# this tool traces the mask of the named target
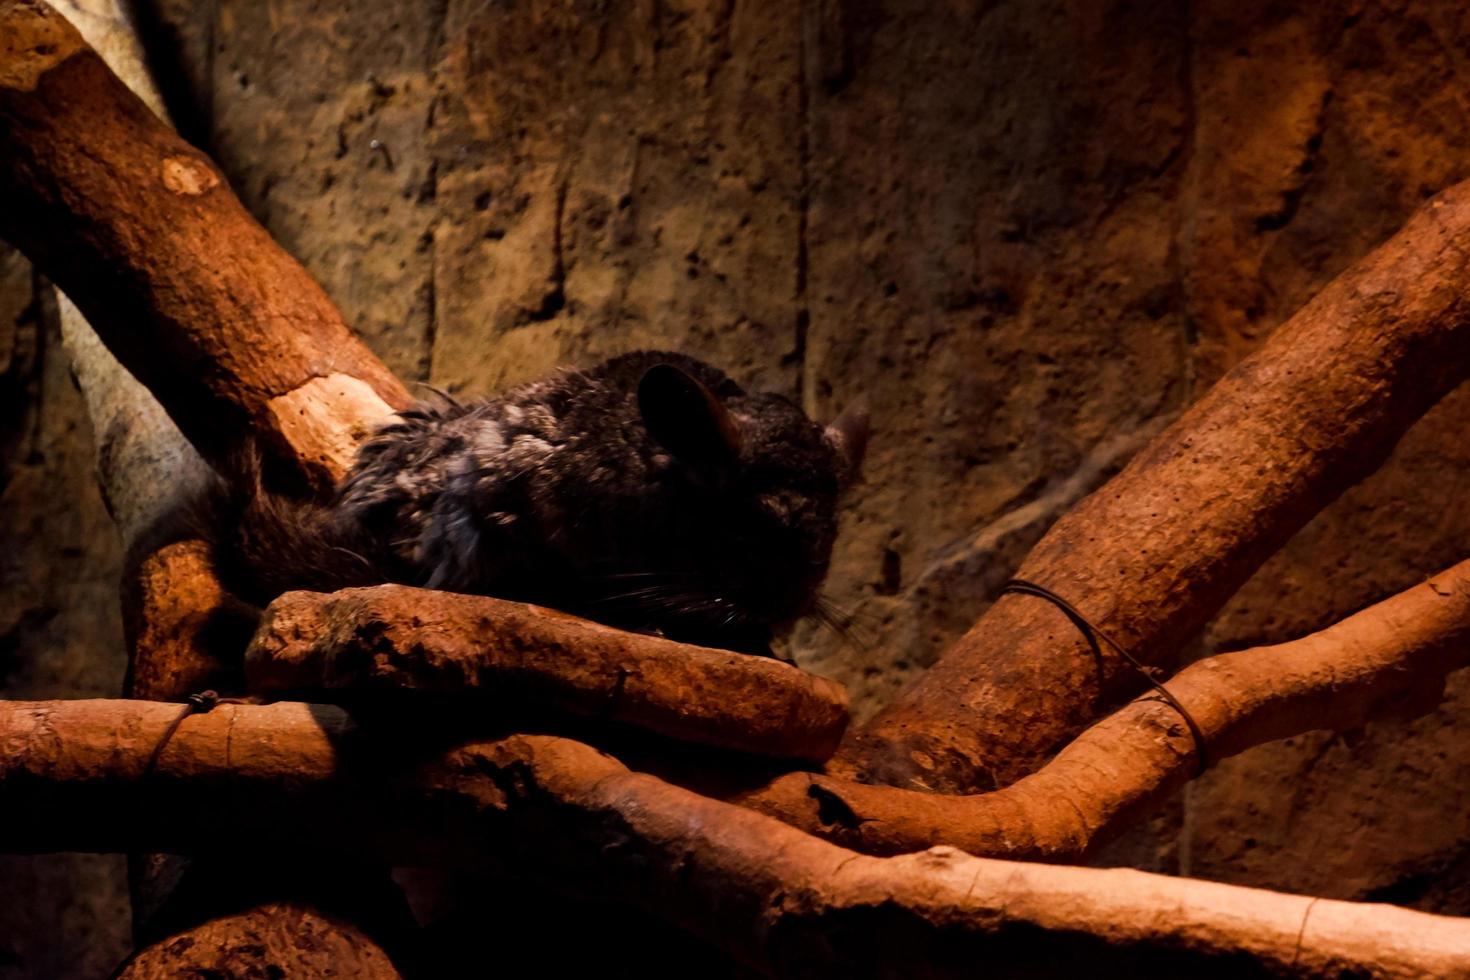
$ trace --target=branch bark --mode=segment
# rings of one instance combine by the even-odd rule
[[[205,541],[173,539],[180,513],[194,507],[214,479],[208,466],[144,386],[119,363],[74,304],[58,292],[62,336],[93,427],[99,484],[126,548],[121,596],[130,664],[124,690],[132,697],[176,702],[206,687],[237,691],[243,682],[239,656],[256,616],[219,587]],[[397,973],[379,943],[355,923],[372,920],[379,935],[396,931],[388,919],[403,902],[360,875],[335,890],[319,881],[291,883],[297,899],[278,901],[286,882],[277,879],[251,892],[256,905],[245,910],[240,867],[193,869],[176,856],[129,853],[135,940],[145,944],[118,974],[129,978],[215,971],[396,977]],[[163,117],[162,101],[145,68],[142,49],[127,12],[116,3],[58,1],[56,6],[149,108]],[[110,320],[111,337],[149,336],[149,325]],[[0,3],[0,19],[13,14]],[[318,908],[298,900],[309,895]]]
[[[304,903],[286,901],[266,903],[211,919],[136,952],[116,973],[117,980],[173,980],[180,977],[211,977],[226,978],[316,976],[348,977],[357,980],[397,980],[401,975],[381,947],[366,933],[341,917],[330,916]]]
[[[1146,663],[1162,666],[1284,541],[1345,489],[1380,465],[1404,430],[1470,371],[1470,306],[1462,286],[1470,277],[1470,184],[1459,184],[1426,203],[1398,233],[1327,287],[1132,461],[1124,471],[1062,518],[1033,550],[1016,574],[1058,592]],[[1046,602],[1015,594],[1002,596],[952,649],[865,727],[852,732],[828,771],[866,781],[954,794],[990,790],[1026,775],[1118,698],[1136,692],[1140,682],[1110,651],[1097,664],[1069,621]]]
[[[247,214],[212,163],[156,117],[116,76],[67,21],[40,0],[0,0],[0,157],[1,235],[18,247],[77,304],[118,359],[152,391],[196,447],[218,457],[248,437],[258,437],[269,453],[322,489],[349,467],[359,437],[409,399],[404,387],[356,337],[312,278]]]
[[[136,568],[125,570],[122,606],[130,654],[125,689],[129,697],[150,700],[182,702],[191,694],[208,689],[235,693],[245,688],[238,654],[256,626],[257,611],[226,592],[215,576],[210,546],[205,541],[190,539],[170,543],[143,558]]]
[[[890,861],[857,856],[754,815],[679,791],[568,740],[526,736],[468,747],[427,765],[355,730],[339,711],[302,706],[224,710],[187,723],[153,774],[145,765],[166,721],[155,706],[107,706],[0,708],[0,795],[19,835],[33,843],[99,840],[207,851],[243,840],[360,846],[405,858],[477,853],[566,884],[641,902],[769,971],[907,972],[916,950],[940,971],[983,955],[1007,968],[1063,972],[1084,959],[1104,970],[1250,967],[1309,976],[1332,968],[1427,976],[1468,972],[1464,922],[1254,892],[1244,914],[1238,889],[1120,873],[1001,865],[942,851]],[[367,426],[407,399],[400,385],[355,340],[317,287],[245,215],[210,164],[160,125],[65,24],[34,0],[0,0],[0,155],[15,164],[0,174],[0,227],[97,317],[110,346],[139,373],[200,446],[215,454],[252,432],[320,488],[342,473]],[[1286,536],[1382,457],[1410,421],[1463,376],[1467,357],[1466,308],[1458,295],[1469,192],[1455,189],[1311,305],[1108,487],[1047,536],[1022,571],[1071,597],[1138,652],[1157,658],[1194,630]],[[848,750],[845,770],[940,789],[1016,776],[1129,686],[1110,661],[1092,675],[1076,644],[1040,636],[1052,610],[1006,598],[939,667]],[[976,681],[979,649],[1001,646],[996,678]],[[88,826],[96,807],[118,807],[114,825]],[[962,724],[960,717],[999,719],[1005,731]]]
[[[252,693],[269,695],[322,690],[359,694],[388,690],[459,695],[474,693],[632,725],[678,740],[761,755],[822,762],[835,750],[848,720],[846,692],[841,685],[771,659],[684,645],[660,638],[624,632],[551,610],[497,599],[396,586],[384,586],[325,594],[301,592],[285,594],[271,605],[246,655],[246,676]]]
[[[387,750],[404,743],[358,730],[338,708],[286,703],[265,707],[226,706],[184,722],[150,773],[147,760],[175,712],[168,706],[130,701],[0,703],[0,808],[7,814],[6,849],[110,849],[121,845],[208,852],[227,839],[267,850],[284,847],[377,853],[389,858],[467,862],[474,856],[561,887],[633,904],[690,930],[765,973],[795,976],[911,976],[919,963],[929,976],[969,976],[981,962],[996,976],[1074,976],[1083,965],[1096,976],[1325,976],[1445,977],[1470,975],[1470,922],[1389,907],[1314,899],[1130,871],[1030,865],[970,857],[948,847],[892,859],[858,855],[755,813],[702,797],[625,768],[597,750],[561,737],[521,736],[465,746],[436,757]]]
[[[979,856],[1080,862],[1197,775],[1199,758],[1195,742],[1175,709],[1151,695],[1136,700],[1084,732],[1040,770],[999,791],[971,796],[946,796],[800,773],[785,776],[737,801],[818,835],[866,853],[893,854],[945,843]],[[1374,718],[1430,710],[1440,701],[1446,674],[1470,663],[1470,564],[1469,560],[1318,633],[1287,643],[1214,656],[1184,670],[1166,685],[1202,729],[1212,762],[1260,744],[1317,729],[1351,730]]]

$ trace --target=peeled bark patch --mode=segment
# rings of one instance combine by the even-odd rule
[[[371,424],[410,402],[405,388],[355,336],[318,285],[245,211],[211,161],[180,138],[123,84],[65,20],[42,3],[0,0],[0,235],[17,246],[77,304],[109,349],[159,400],[191,441],[207,454],[218,456],[246,438],[256,438],[283,463],[299,468],[320,487],[341,476],[340,420],[316,425],[297,417],[287,423],[278,407],[281,400],[317,379],[347,376],[359,383],[353,408]]]
[[[678,740],[768,756],[822,762],[835,750],[849,717],[846,692],[837,683],[771,659],[680,644],[660,638],[621,631],[548,609],[489,598],[392,585],[325,594],[298,592],[286,594],[272,603],[247,655],[247,681],[252,692],[409,690],[444,693],[482,692],[493,696],[538,700],[565,712],[630,724]]]
[[[197,160],[186,157],[165,157],[162,166],[162,174],[164,186],[173,193],[191,196],[198,196],[220,184],[220,177],[209,167],[200,165]]]

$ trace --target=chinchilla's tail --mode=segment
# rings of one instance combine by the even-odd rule
[[[216,569],[225,587],[244,600],[262,605],[285,591],[304,590],[327,592],[350,587],[378,584],[388,581],[377,546],[355,521],[342,517],[333,507],[318,500],[287,496],[270,488],[263,476],[262,458],[254,447],[231,458],[205,513],[209,529],[205,536],[212,542]]]

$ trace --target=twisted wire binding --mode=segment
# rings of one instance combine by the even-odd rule
[[[1082,634],[1097,657],[1102,660],[1102,650],[1098,643],[1099,637],[1154,689],[1183,719],[1196,745],[1199,773],[1203,774],[1209,767],[1209,751],[1203,732],[1190,714],[1170,691],[1154,677],[1151,672],[1124,647],[1086,619],[1073,605],[1056,593],[1042,585],[1022,579],[1010,579],[1001,589],[999,594],[1015,593],[1044,599],[1059,608]]]

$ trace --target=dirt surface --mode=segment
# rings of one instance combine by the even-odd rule
[[[1331,278],[1398,227],[1423,198],[1470,174],[1470,12],[1446,0],[1411,5],[1335,0],[1300,9],[1259,2],[951,3],[837,0],[802,5],[441,0],[425,4],[150,0],[143,5],[173,110],[279,242],[303,262],[370,345],[401,375],[472,395],[622,349],[670,345],[721,364],[746,383],[787,392],[822,417],[866,393],[876,415],[865,480],[850,502],[829,593],[857,615],[858,646],[803,628],[792,641],[799,662],[847,682],[860,715],[871,714],[972,622],[1044,529]],[[1469,685],[1457,676],[1440,711],[1407,725],[1375,724],[1354,738],[1299,738],[1230,759],[1107,856],[1108,861],[1336,897],[1374,897],[1447,913],[1470,914]],[[0,262],[0,425],[5,507],[0,512],[0,667],[8,696],[114,694],[123,668],[115,598],[116,544],[90,480],[89,434],[23,263]],[[1312,523],[1239,594],[1186,656],[1292,638],[1320,627],[1469,554],[1470,392],[1458,391],[1410,432],[1388,465]],[[82,964],[45,960],[77,941],[18,939],[49,907],[106,907],[100,885],[65,895],[32,883],[42,862],[8,861],[3,878],[37,899],[0,914],[0,976],[95,976]]]

